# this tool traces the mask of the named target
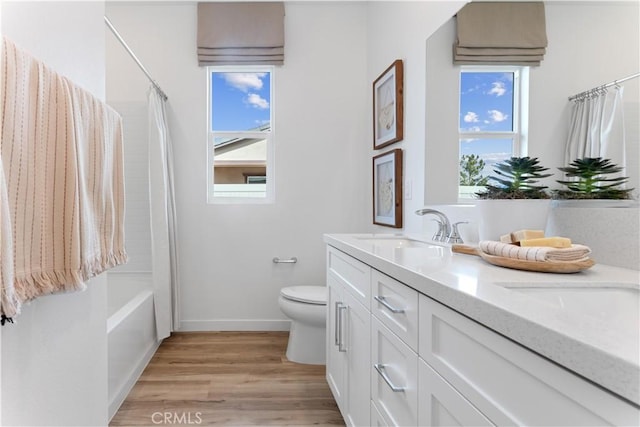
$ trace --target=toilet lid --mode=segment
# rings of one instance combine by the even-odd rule
[[[281,289],[281,295],[287,299],[304,303],[320,305],[326,305],[327,299],[327,288],[324,286],[293,286],[291,287],[286,287]]]

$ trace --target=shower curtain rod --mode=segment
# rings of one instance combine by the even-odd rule
[[[156,81],[152,77],[122,37],[115,28],[111,22],[105,14],[104,19],[105,23],[127,51],[134,60],[150,81],[151,83],[160,94],[165,101],[169,99]]]
[[[631,79],[636,78],[640,76],[640,72],[631,75],[614,81],[579,93],[568,98],[569,101],[576,99],[588,94],[594,90],[603,89],[610,87]]]

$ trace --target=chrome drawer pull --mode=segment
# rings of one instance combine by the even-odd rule
[[[335,325],[334,336],[335,340],[334,342],[335,346],[340,346],[339,338],[340,330],[340,316],[339,318],[340,309],[339,309],[342,304],[341,302],[335,302],[335,307],[334,314],[335,318],[334,327]]]
[[[347,306],[341,304],[341,305],[338,309],[338,314],[340,321],[340,329],[338,347],[339,352],[347,352],[347,348],[344,345],[343,338],[343,332],[344,328],[343,321],[343,317],[340,313],[344,310],[347,310]]]
[[[405,391],[405,387],[399,387],[394,385],[391,380],[388,376],[385,370],[385,365],[383,364],[373,364],[374,367],[393,392],[403,392]]]
[[[396,308],[392,306],[387,302],[386,297],[382,296],[374,296],[374,299],[377,301],[390,311],[395,314],[403,313],[406,311],[403,309]]]

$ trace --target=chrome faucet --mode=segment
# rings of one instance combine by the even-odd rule
[[[438,231],[434,234],[433,239],[435,241],[439,241],[443,242],[450,236],[451,232],[451,225],[449,220],[445,214],[435,209],[424,208],[416,211],[415,214],[422,216],[429,214],[435,215],[438,219],[437,221],[439,226]]]
[[[428,208],[424,208],[416,211],[415,213],[421,216],[429,214],[435,215],[437,217],[436,221],[438,224],[438,230],[432,238],[435,241],[451,243],[464,243],[458,232],[458,225],[467,223],[466,221],[456,222],[452,226],[447,216],[443,213],[437,210]]]

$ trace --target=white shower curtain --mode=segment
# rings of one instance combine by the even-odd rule
[[[622,100],[624,87],[617,87],[604,93],[573,101],[569,131],[565,153],[565,166],[576,159],[586,157],[600,157],[610,159],[614,163],[623,168],[621,174],[624,175],[624,170],[626,166],[624,120]]]
[[[172,331],[178,329],[180,320],[179,311],[179,285],[177,269],[177,229],[176,225],[172,150],[170,136],[168,130],[165,103],[161,94],[152,86],[149,95],[149,189],[151,224],[152,270],[154,289],[154,300],[157,336],[158,340],[168,337]]]

